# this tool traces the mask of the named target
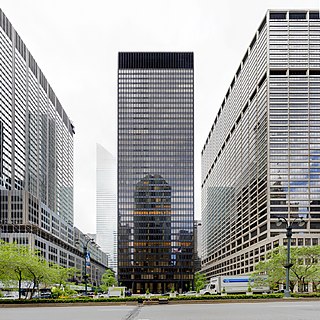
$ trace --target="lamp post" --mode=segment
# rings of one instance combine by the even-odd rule
[[[283,217],[278,217],[278,220],[276,224],[279,228],[283,223],[285,223],[287,242],[287,256],[286,263],[284,266],[286,269],[286,288],[284,292],[284,296],[288,298],[289,296],[290,298],[290,289],[289,285],[290,281],[290,277],[289,272],[290,274],[290,269],[293,265],[290,260],[290,254],[292,233],[293,225],[297,220],[298,218],[296,218],[291,222],[285,218]],[[300,227],[304,226],[305,222],[303,218],[299,218],[301,220],[298,222],[298,226]]]
[[[182,279],[182,262],[180,258],[180,286],[179,291],[181,291],[180,294],[184,293],[183,292],[183,286],[182,282],[183,284]]]
[[[87,270],[87,262],[88,248],[88,244],[90,243],[94,243],[94,239],[86,237],[85,241],[82,241],[79,239],[76,240],[76,245],[82,244],[83,249],[84,265],[83,276],[85,283],[85,295],[87,295],[87,285],[88,279]]]

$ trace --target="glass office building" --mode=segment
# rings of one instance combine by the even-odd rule
[[[47,80],[31,54],[4,14],[0,12],[0,24],[1,56],[0,71],[1,83],[0,90],[1,112],[0,125],[1,129],[0,146],[1,161],[0,170],[0,188],[8,190],[26,190],[33,196],[37,197],[45,206],[54,211],[66,221],[73,224],[73,140],[74,128],[72,124]],[[21,219],[18,213],[15,218],[18,223]]]
[[[97,143],[96,150],[96,242],[107,255],[108,257],[108,266],[116,272],[117,270],[117,203],[116,199],[117,187],[117,165],[116,158],[101,145]]]
[[[75,267],[81,270],[85,269],[82,248],[76,247],[76,240],[84,241],[85,235],[73,226],[74,217],[73,212],[73,145],[74,127],[40,68],[22,40],[4,13],[0,9],[0,238],[4,241],[27,245],[39,251],[50,262],[59,264],[65,267]],[[90,270],[90,279],[98,284],[106,266],[106,259],[101,250],[89,244],[92,260],[92,266]]]
[[[124,52],[119,54],[118,85],[118,276],[121,283],[137,293],[152,292],[164,292],[173,287],[177,290],[187,290],[193,279],[193,230],[194,208],[194,148],[193,53],[184,53]]]
[[[286,243],[284,226],[276,226],[278,216],[292,221],[303,217],[306,223],[302,228],[295,224],[292,245],[303,246],[319,244],[320,238],[320,52],[319,34],[320,30],[319,11],[306,10],[292,11],[268,11],[244,55],[227,91],[202,151],[202,226],[203,230],[202,269],[208,277],[225,274],[244,274],[252,272],[256,263],[264,258],[266,252],[278,246]]]

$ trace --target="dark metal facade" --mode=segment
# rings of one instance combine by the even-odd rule
[[[176,290],[187,290],[193,279],[193,229],[194,207],[194,148],[193,53],[167,53],[141,52],[131,53],[119,53],[118,88],[118,273],[120,282],[137,293],[152,292],[165,292],[174,286]]]

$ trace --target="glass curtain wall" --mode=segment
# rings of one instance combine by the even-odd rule
[[[136,293],[153,292],[164,292],[173,288],[183,291],[188,290],[193,278],[193,229],[194,207],[193,193],[194,183],[194,145],[193,102],[193,53],[119,53],[118,91],[118,261],[119,281]]]

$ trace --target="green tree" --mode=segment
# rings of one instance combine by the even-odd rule
[[[290,270],[290,287],[292,291],[295,284],[299,284],[299,291],[304,291],[305,285],[309,282],[313,282],[315,288],[319,280],[320,270],[320,246],[311,246],[307,247],[291,247],[291,262],[293,265]],[[285,283],[285,270],[284,266],[286,263],[287,255],[287,251],[286,247],[278,247],[267,254],[265,260],[258,263],[255,267],[255,271],[252,276],[255,280],[255,285],[258,281],[255,279],[262,274],[266,274],[267,278],[262,281],[267,282],[272,290],[278,289],[280,283]],[[260,283],[262,280],[260,276]]]
[[[32,258],[32,254],[28,246],[19,245],[15,243],[8,243],[2,241],[0,247],[0,279],[5,283],[10,283],[14,280],[18,281],[19,300],[21,297],[21,286],[23,280],[30,280],[31,276],[28,270],[28,266]]]
[[[299,286],[299,291],[305,291],[307,282],[319,282],[320,268],[320,246],[308,246],[306,247],[294,247],[293,250],[293,256],[292,256],[294,263],[291,269],[291,273],[293,274],[293,278],[295,279]]]
[[[58,285],[59,288],[63,288],[67,283],[69,279],[74,278],[75,275],[79,275],[80,273],[80,271],[78,269],[74,268],[66,268],[56,264],[52,264],[54,265],[51,265],[52,278],[52,282],[57,285]]]
[[[19,298],[21,298],[21,291],[22,281],[26,281],[30,283],[31,289],[31,297],[37,287],[39,287],[40,283],[46,285],[58,284],[59,288],[66,283],[69,278],[79,271],[74,268],[66,268],[56,265],[51,265],[43,258],[39,252],[31,250],[28,246],[20,245],[13,243],[1,242],[0,243],[0,279],[4,284],[12,285],[12,281],[18,281]]]
[[[107,291],[109,287],[117,284],[117,280],[116,279],[113,271],[109,269],[107,269],[105,273],[102,276],[101,280],[102,284],[101,283],[100,287],[103,291]]]
[[[278,247],[266,254],[266,259],[257,263],[255,267],[255,271],[252,276],[254,280],[255,285],[260,285],[264,282],[269,286],[271,290],[275,290],[279,288],[279,285],[285,281],[285,271],[284,266],[286,259],[286,252],[284,247]],[[260,277],[261,274],[266,274],[267,278]]]
[[[51,269],[50,268],[47,262],[39,253],[35,252],[30,252],[30,255],[29,260],[26,264],[26,268],[28,273],[29,273],[29,278],[31,278],[33,285],[31,291],[31,297],[36,289],[40,287],[40,283],[44,283],[48,284],[51,283],[52,275]]]
[[[204,288],[206,282],[206,278],[205,275],[198,272],[196,273],[195,274],[195,275],[194,279],[196,292],[198,292],[203,288]]]

